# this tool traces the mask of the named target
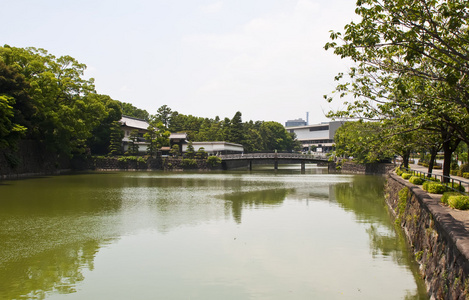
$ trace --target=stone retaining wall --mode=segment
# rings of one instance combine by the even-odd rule
[[[439,202],[439,198],[432,197],[426,192],[391,172],[388,176],[386,187],[386,200],[396,219],[396,224],[400,225],[404,230],[416,259],[420,266],[420,273],[426,284],[428,293],[432,299],[469,299],[469,242],[468,233],[461,222],[454,219],[449,212],[449,208],[442,206]],[[408,189],[405,201],[399,201],[399,190]]]
[[[89,163],[88,168],[94,170],[184,170],[182,169],[208,170],[221,169],[221,165],[213,167],[208,165],[205,159],[196,159],[196,166],[188,167],[183,166],[183,158],[173,158],[169,157],[165,158],[149,158],[144,162],[136,160],[113,158],[115,157],[100,157],[98,158],[92,158]]]
[[[69,157],[65,156],[61,156],[45,147],[37,141],[31,140],[20,140],[16,150],[6,149],[0,150],[0,179],[13,179],[17,178],[42,175],[57,174],[69,171],[72,167]]]
[[[379,174],[387,174],[395,168],[394,164],[390,163],[377,163],[359,164],[347,161],[342,164],[339,164],[335,162],[330,162],[328,166],[330,172],[339,172],[351,174],[364,174],[368,175]],[[336,168],[340,165],[340,169]]]

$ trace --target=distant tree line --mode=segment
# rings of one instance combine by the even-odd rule
[[[152,124],[162,124],[164,128],[171,132],[185,132],[188,136],[188,140],[193,141],[223,141],[242,144],[247,152],[266,151],[289,151],[298,150],[302,147],[296,139],[296,135],[287,131],[280,123],[272,121],[256,121],[242,122],[242,113],[238,111],[231,119],[226,117],[222,120],[220,117],[210,118],[197,117],[192,115],[185,115],[173,110],[168,106],[164,105],[160,107],[155,115],[150,115],[145,110],[141,110],[126,103],[121,103],[123,115],[144,119]]]
[[[96,92],[93,79],[84,79],[84,72],[87,66],[68,56],[56,57],[43,49],[33,48],[17,48],[6,45],[0,48],[0,148],[15,148],[20,139],[36,140],[44,144],[48,149],[70,157],[85,154],[119,154],[123,135],[119,121],[124,115],[140,118],[150,122],[149,133],[145,137],[152,145],[150,152],[166,144],[169,132],[187,132],[189,141],[224,141],[243,144],[247,151],[292,150],[299,147],[294,135],[287,132],[283,126],[276,122],[251,121],[242,123],[241,113],[237,112],[232,119],[226,118],[222,120],[217,116],[213,119],[184,115],[172,110],[166,105],[161,106],[155,115],[150,115],[146,110],[138,108],[129,103],[121,102]]]

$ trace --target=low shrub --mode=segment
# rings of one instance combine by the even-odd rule
[[[402,173],[401,177],[404,179],[408,179],[412,177],[412,174],[408,173]]]
[[[465,172],[462,174],[462,178],[463,177],[467,179],[469,179],[469,172]]]
[[[209,156],[206,161],[208,165],[211,165],[209,166],[214,167],[222,163],[220,162],[222,161],[220,157],[216,156]]]
[[[194,159],[184,158],[183,160],[182,158],[181,166],[184,168],[196,168],[197,166],[197,161]]]
[[[446,187],[447,185],[449,189],[451,189],[456,190],[461,192],[465,192],[465,188],[461,185],[456,183],[445,183]]]
[[[430,193],[437,194],[442,194],[447,191],[448,187],[440,183],[431,181],[427,181],[423,184],[422,188],[426,191]]]
[[[458,174],[456,175],[460,176],[463,176],[464,173],[469,173],[469,164],[464,164],[460,166],[459,169]]]
[[[442,196],[440,201],[444,204],[448,205],[448,198],[451,196],[457,196],[461,195],[460,193],[456,192],[445,192]]]
[[[409,178],[409,182],[413,184],[420,185],[422,185],[423,184],[425,180],[422,178],[418,176],[413,176]]]
[[[459,195],[453,195],[448,197],[448,205],[453,208],[458,209],[465,210],[469,209],[469,196]]]
[[[405,187],[401,189],[398,194],[399,199],[398,200],[398,219],[400,219],[403,215],[405,211],[407,205],[407,201],[409,190],[407,187]]]
[[[397,167],[395,170],[396,174],[399,176],[401,176],[403,172],[400,167]]]
[[[120,162],[135,162],[146,163],[146,159],[144,157],[130,156],[121,156],[123,157],[119,157],[118,160]]]

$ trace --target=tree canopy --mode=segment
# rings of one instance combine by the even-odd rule
[[[38,140],[50,148],[64,154],[84,153],[87,148],[87,142],[93,135],[93,130],[105,123],[110,124],[113,120],[120,119],[121,111],[109,97],[96,94],[94,87],[94,80],[82,78],[86,67],[68,55],[57,57],[42,49],[32,48],[14,48],[6,45],[0,48],[1,96],[2,114],[0,127],[5,129],[0,138],[4,141],[8,140],[10,136],[24,136],[25,138]],[[1,144],[11,146],[11,141]]]
[[[353,97],[345,102],[345,109],[329,113],[329,117],[377,120],[391,124],[394,129],[393,135],[405,134],[411,131],[434,131],[440,133],[442,142],[448,141],[447,131],[461,140],[469,143],[469,46],[469,2],[462,0],[445,1],[441,0],[358,0],[355,12],[362,18],[358,23],[352,22],[345,26],[344,33],[331,32],[331,41],[325,45],[325,49],[331,49],[342,58],[350,59],[354,64],[349,70],[346,77],[342,72],[336,78],[339,82],[333,94],[337,94],[341,97]],[[330,102],[335,97],[325,96]]]
[[[43,49],[30,47],[26,48],[17,48],[6,45],[0,48],[0,147],[14,147],[20,138],[37,140],[58,153],[72,156],[90,152],[94,154],[118,154],[123,135],[119,131],[119,121],[123,115],[144,119],[150,123],[149,131],[145,138],[150,142],[149,153],[153,155],[156,149],[166,144],[169,132],[186,132],[190,141],[224,141],[245,144],[247,151],[270,150],[290,150],[294,148],[294,138],[277,122],[243,122],[241,112],[236,112],[232,119],[226,118],[222,120],[218,117],[212,119],[180,114],[166,105],[161,106],[154,115],[129,103],[117,101],[106,95],[98,94],[95,90],[94,79],[84,77],[86,65],[67,55],[58,57]]]

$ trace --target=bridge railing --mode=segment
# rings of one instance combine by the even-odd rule
[[[321,155],[316,154],[316,155],[307,154],[293,153],[247,153],[245,154],[233,154],[219,155],[220,158],[224,160],[248,159],[291,159],[314,160],[323,160],[323,161],[328,159],[325,154]]]

